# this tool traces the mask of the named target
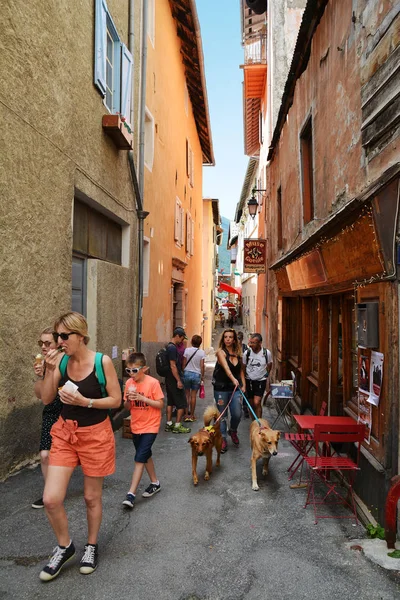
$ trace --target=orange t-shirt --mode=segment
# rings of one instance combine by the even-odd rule
[[[160,426],[162,413],[162,409],[150,406],[142,401],[130,402],[131,424],[131,431],[136,434],[149,433],[158,433]],[[127,400],[127,393],[130,387],[134,386],[137,392],[147,398],[154,400],[160,400],[164,398],[159,381],[151,376],[145,375],[143,380],[140,383],[131,378],[126,383],[124,395],[124,400]]]

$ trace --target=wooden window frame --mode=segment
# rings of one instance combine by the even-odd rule
[[[312,116],[310,115],[307,119],[305,124],[302,129],[300,135],[300,147],[302,192],[303,214],[303,223],[305,225],[313,220],[315,215],[314,196],[313,149],[313,125]]]

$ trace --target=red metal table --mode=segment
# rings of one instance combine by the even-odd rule
[[[304,415],[293,415],[297,423],[302,430],[314,430],[315,425],[330,425],[328,424],[337,425],[353,425],[355,420],[350,417],[346,416],[328,416],[308,415],[302,414]]]
[[[293,415],[295,420],[302,431],[306,430],[312,432],[316,425],[353,425],[355,420],[347,416],[332,416],[308,415],[302,414],[304,415]],[[299,452],[298,456],[294,462],[299,461],[293,474],[288,478],[291,479],[300,466],[300,478],[298,482],[289,486],[293,489],[307,487],[307,482],[302,482],[302,470],[305,457],[310,452],[314,445],[313,440],[309,443],[305,443],[303,451]]]

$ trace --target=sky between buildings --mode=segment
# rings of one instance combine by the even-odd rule
[[[203,197],[219,198],[220,204],[220,213],[231,220],[234,216],[236,205],[239,199],[248,161],[244,154],[242,91],[243,72],[238,66],[243,63],[243,49],[241,45],[240,0],[196,0],[201,29],[212,134],[216,167],[203,167]]]

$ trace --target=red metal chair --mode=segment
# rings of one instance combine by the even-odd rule
[[[293,478],[300,466],[302,467],[304,462],[304,458],[309,452],[314,444],[314,435],[310,433],[285,433],[285,440],[289,441],[298,453],[294,460],[287,470],[290,473],[289,477],[289,481]],[[319,416],[325,416],[327,406],[327,402],[323,401],[321,405]],[[300,482],[301,480],[301,474],[300,476]]]
[[[353,485],[356,474],[359,469],[360,446],[364,438],[365,428],[363,424],[354,423],[354,425],[316,425],[314,432],[314,439],[316,452],[315,456],[306,455],[304,459],[309,467],[311,472],[305,508],[311,503],[314,508],[315,523],[324,518],[353,519],[358,523],[357,514],[353,491]],[[355,461],[346,456],[325,454],[326,448],[330,448],[331,442],[345,442],[357,444],[357,452]],[[317,507],[322,504],[329,505],[344,505],[352,510],[352,515],[339,516],[332,514],[318,514]],[[320,481],[326,488],[326,493],[321,497],[316,496],[316,486]],[[341,491],[344,485],[347,493],[345,497]],[[334,470],[335,477],[330,476]]]

